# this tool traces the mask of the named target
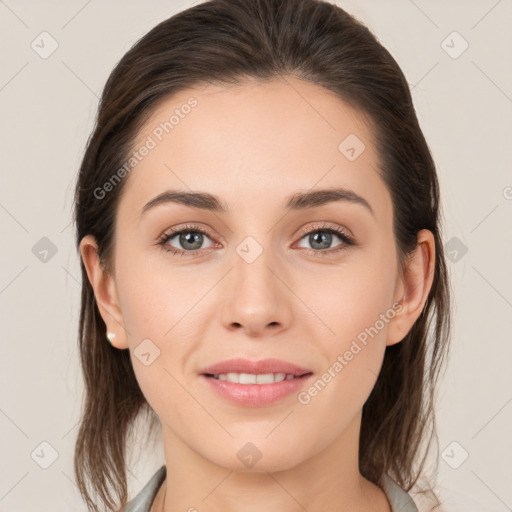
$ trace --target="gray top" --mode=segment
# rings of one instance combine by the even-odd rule
[[[138,494],[129,502],[125,506],[120,512],[149,512],[154,499],[166,477],[166,467],[164,464],[151,478]],[[387,475],[383,476],[383,489],[391,505],[392,512],[419,512],[410,495],[405,491]]]

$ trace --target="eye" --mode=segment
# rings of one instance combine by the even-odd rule
[[[323,224],[319,226],[316,226],[305,233],[301,238],[306,240],[310,245],[311,249],[306,247],[307,250],[316,254],[323,253],[329,254],[336,253],[347,248],[349,246],[355,245],[355,240],[341,228],[331,226],[329,225]],[[333,241],[333,235],[334,235],[343,241],[337,248],[331,249],[330,247]]]
[[[165,250],[177,255],[185,255],[194,254],[205,247],[202,247],[204,241],[204,237],[210,238],[205,231],[196,226],[185,226],[183,228],[166,232],[158,242]],[[178,247],[169,244],[169,242],[176,238],[175,244],[177,242]]]

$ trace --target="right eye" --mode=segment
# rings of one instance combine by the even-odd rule
[[[210,238],[206,232],[196,226],[186,226],[179,229],[173,229],[164,233],[158,243],[160,245],[167,251],[175,255],[194,255],[202,249],[204,237]],[[177,242],[182,248],[169,245],[168,242],[176,238]]]

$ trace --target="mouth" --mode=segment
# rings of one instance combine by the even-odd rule
[[[312,372],[310,369],[302,367],[288,361],[277,359],[267,359],[255,361],[244,358],[234,358],[217,363],[202,369],[201,374],[229,382],[254,384],[258,383],[258,378],[261,379],[261,383],[267,383],[278,382],[287,379],[297,378]],[[256,375],[256,381],[253,380]]]
[[[264,373],[260,374],[250,373],[244,373],[231,372],[227,373],[213,374],[206,373],[202,375],[220,381],[226,381],[231,383],[247,385],[252,384],[260,385],[265,384],[271,384],[287,380],[298,379],[302,379],[311,375],[312,375],[312,372],[301,373],[297,375],[292,373],[289,374],[280,372],[278,373]]]
[[[283,360],[269,359],[258,361],[253,361],[238,358],[221,362],[204,369],[199,375],[207,385],[209,390],[214,392],[214,395],[237,405],[247,407],[261,407],[273,405],[281,402],[304,388],[313,375],[312,371]]]

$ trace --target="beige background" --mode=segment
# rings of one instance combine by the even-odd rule
[[[0,511],[85,511],[74,482],[72,460],[82,389],[76,338],[79,304],[79,259],[75,251],[71,209],[75,178],[88,135],[92,127],[100,92],[113,66],[138,38],[166,17],[193,4],[189,1],[32,1],[0,0],[0,38],[2,50],[0,72],[0,215],[2,243],[0,274],[1,349],[0,366]],[[336,3],[365,22],[399,62],[411,86],[420,122],[438,166],[446,220],[445,236],[453,261],[449,262],[455,293],[456,308],[452,352],[438,407],[440,458],[438,479],[450,511],[512,511],[512,436],[511,334],[512,322],[512,180],[511,166],[512,84],[511,60],[512,40],[512,2],[508,0],[455,1],[399,0],[340,0]],[[136,493],[164,460],[159,445],[154,448],[143,445],[140,463],[131,469],[130,494]],[[43,37],[49,50],[52,37],[59,46],[46,60],[31,48]],[[40,260],[42,248],[53,247],[45,262]],[[58,457],[46,470],[40,466],[51,462],[52,453]],[[459,56],[465,40],[470,46]],[[45,30],[51,36],[38,36]]]

